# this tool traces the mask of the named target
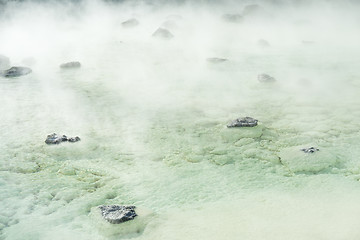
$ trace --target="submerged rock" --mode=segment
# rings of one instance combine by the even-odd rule
[[[300,150],[306,153],[313,153],[317,151],[319,151],[319,149],[312,147],[308,147],[310,148],[304,148]]]
[[[236,127],[252,127],[257,126],[257,124],[258,120],[250,117],[247,117],[243,118],[239,118],[234,120],[226,126],[229,128]]]
[[[133,18],[132,18],[130,19],[129,19],[121,23],[122,26],[127,28],[134,27],[138,25],[139,25],[139,21],[137,19]]]
[[[78,136],[69,138],[65,135],[60,136],[55,133],[48,135],[45,141],[46,144],[61,144],[59,143],[67,141],[72,142],[76,142],[81,140]]]
[[[26,75],[32,72],[32,70],[30,68],[26,67],[11,67],[11,68],[4,71],[3,71],[2,75],[5,77],[16,77]]]
[[[69,62],[61,64],[60,67],[61,68],[65,69],[80,68],[81,66],[80,62],[76,61],[72,61],[74,62]]]
[[[166,39],[170,39],[174,37],[174,35],[168,30],[164,28],[160,28],[162,27],[158,28],[152,35],[154,37]]]
[[[112,205],[100,205],[99,208],[104,219],[113,224],[117,224],[131,220],[133,220],[137,215],[135,211],[136,206],[132,206]]]
[[[224,58],[219,58],[213,57],[215,58],[209,58],[205,59],[208,61],[206,62],[213,63],[221,63],[229,60]]]
[[[10,59],[8,57],[1,55],[0,56],[0,70],[4,70],[9,68],[10,66]]]
[[[268,83],[277,81],[276,80],[275,78],[270,76],[271,75],[265,74],[259,74],[258,77],[258,81],[261,82]]]
[[[223,16],[222,14],[222,19],[228,22],[237,23],[242,22],[243,20],[243,16],[239,14],[224,14]]]

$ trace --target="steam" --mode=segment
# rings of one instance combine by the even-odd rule
[[[10,79],[0,77],[0,185],[4,186],[0,210],[0,238],[19,239],[27,238],[44,239],[58,232],[70,239],[107,239],[91,218],[94,207],[101,204],[127,203],[147,207],[154,212],[153,220],[142,233],[129,237],[168,239],[174,236],[190,239],[231,239],[241,236],[254,239],[279,239],[282,232],[291,239],[317,239],[322,238],[359,239],[359,232],[354,223],[359,210],[356,201],[360,195],[358,184],[360,171],[358,142],[360,90],[359,4],[355,1],[94,1],[59,2],[55,1],[0,1],[0,54],[9,58],[12,66],[23,66],[32,68],[32,74]],[[49,146],[44,144],[45,137],[53,132],[81,137],[80,143]],[[260,120],[257,128],[241,130],[225,128],[230,121],[246,115]],[[82,65],[77,69],[61,69],[60,64],[79,61]],[[258,82],[258,74],[267,74],[277,80],[271,83]],[[299,150],[312,146],[321,149],[312,157]],[[152,35],[159,29],[166,29],[170,34]],[[222,217],[213,211],[226,205]],[[341,222],[338,228],[329,219]],[[321,232],[311,228],[316,223]],[[256,235],[257,226],[263,230]],[[348,191],[353,200],[348,201]]]

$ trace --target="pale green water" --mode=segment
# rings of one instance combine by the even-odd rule
[[[269,9],[276,17],[270,21],[256,18],[238,25],[224,23],[219,16],[232,5],[215,10],[209,6],[194,9],[187,6],[154,10],[146,6],[128,7],[110,7],[93,3],[79,13],[67,16],[69,9],[30,5],[2,17],[0,28],[0,53],[10,57],[14,65],[21,64],[22,59],[32,55],[36,60],[31,75],[13,79],[0,78],[0,197],[0,239],[285,239],[359,239],[360,161],[360,116],[359,19],[351,8],[322,10],[322,16],[317,15],[318,9]],[[133,204],[150,214],[133,222],[112,226],[99,218],[95,207],[102,204]],[[151,35],[170,13],[183,15],[173,30],[175,38],[169,41],[152,39]],[[82,137],[82,142],[49,146],[44,143],[46,135],[53,132]],[[250,116],[259,120],[259,126],[249,129],[228,129],[225,124],[240,116]],[[63,72],[57,67],[60,63],[79,59],[83,68]],[[276,84],[264,85],[257,82],[257,75],[264,72],[277,78]],[[133,29],[123,29],[120,23],[135,14],[141,24]],[[229,61],[218,65],[205,62],[207,57],[226,57]],[[316,146],[321,150],[314,154],[304,154],[299,148]],[[272,46],[264,49],[255,45],[259,38],[267,39]],[[302,45],[302,40],[313,40],[313,45]],[[311,23],[299,24],[304,18]]]

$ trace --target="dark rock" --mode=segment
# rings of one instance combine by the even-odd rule
[[[10,66],[10,59],[8,57],[1,55],[0,56],[0,70],[4,70],[9,68]]]
[[[227,61],[228,61],[228,59],[222,58],[218,58],[214,57],[216,58],[207,58],[207,62],[212,63],[221,63]]]
[[[80,62],[76,61],[72,62],[70,62],[64,63],[60,65],[60,68],[67,69],[78,68],[82,67],[81,66]]]
[[[160,28],[162,27],[158,28],[152,35],[154,37],[166,39],[170,39],[174,37],[174,35],[168,30],[164,28]]]
[[[252,127],[257,126],[257,124],[258,120],[250,117],[246,117],[244,118],[240,118],[236,119],[227,125],[228,128],[237,127]]]
[[[99,208],[104,219],[113,224],[118,224],[126,221],[133,220],[137,215],[135,211],[135,206],[128,206],[114,205],[110,205],[104,206],[106,205],[100,205]]]
[[[26,67],[11,67],[10,69],[3,71],[2,75],[5,77],[16,77],[26,75],[32,72],[32,70],[30,68]]]
[[[139,25],[139,21],[137,19],[133,18],[129,19],[128,20],[121,23],[123,27],[129,28],[134,27],[138,25]]]
[[[239,14],[224,14],[223,16],[222,14],[222,19],[228,22],[237,23],[242,22],[243,20],[243,16]]]
[[[76,137],[72,137],[67,139],[67,141],[72,142],[76,142],[81,140],[77,135]]]
[[[258,77],[258,81],[261,82],[268,83],[275,82],[276,80],[276,79],[267,74],[259,74]]]
[[[46,144],[58,144],[62,142],[63,141],[67,141],[67,137],[64,135],[60,136],[55,133],[48,135],[45,141]]]
[[[312,147],[308,148],[304,148],[300,150],[306,153],[315,153],[313,152],[319,151],[319,149]]]
[[[257,43],[258,46],[263,47],[269,47],[270,46],[269,42],[263,39],[259,39]]]
[[[45,141],[46,144],[60,144],[61,142],[65,142],[67,141],[72,142],[76,142],[81,140],[78,136],[69,138],[65,135],[60,136],[55,133],[48,135]]]

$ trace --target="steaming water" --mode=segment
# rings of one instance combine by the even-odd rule
[[[241,13],[245,3],[222,3],[151,4],[83,2],[68,5],[51,2],[33,3],[10,3],[2,6],[0,29],[0,53],[9,57],[13,65],[31,66],[33,74],[13,79],[0,78],[0,223],[1,239],[287,239],[360,239],[360,205],[360,134],[360,96],[360,47],[358,6],[344,1],[340,3],[263,4],[265,12],[246,16],[242,23],[229,23],[220,18],[223,13]],[[146,213],[136,221],[113,226],[99,218],[96,206],[102,204],[133,204]],[[81,142],[49,146],[44,143],[46,135],[54,132],[82,138]],[[247,129],[227,129],[226,124],[234,118],[250,116],[259,120],[258,127]],[[172,20],[166,24],[175,37],[169,40],[156,39],[150,35],[166,20]],[[256,80],[259,73],[268,73],[278,80],[272,84],[262,84]],[[81,61],[81,69],[61,70],[58,65],[70,61]],[[141,23],[133,28],[123,28],[121,22],[134,17]],[[216,64],[205,61],[211,57],[228,58],[226,62]],[[300,149],[312,146],[321,150],[313,154],[304,154]],[[268,40],[270,47],[257,46],[258,39]]]

